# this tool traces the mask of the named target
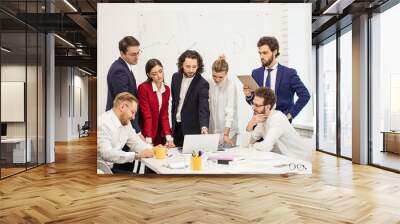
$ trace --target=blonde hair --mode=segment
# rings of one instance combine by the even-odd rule
[[[121,105],[122,103],[127,102],[134,103],[132,102],[138,103],[138,102],[137,98],[130,93],[128,92],[122,92],[118,94],[117,94],[113,102],[113,107],[117,107]]]
[[[229,68],[227,61],[225,59],[225,55],[223,54],[219,56],[218,59],[213,62],[212,67],[212,71],[215,72],[228,72]]]

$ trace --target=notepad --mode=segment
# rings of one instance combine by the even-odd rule
[[[186,162],[181,161],[183,162],[167,162],[169,163],[165,166],[168,168],[173,169],[183,169],[187,167],[189,167],[184,163]]]
[[[210,160],[220,160],[233,161],[235,158],[235,156],[227,154],[221,154],[219,155],[212,155],[207,158]]]

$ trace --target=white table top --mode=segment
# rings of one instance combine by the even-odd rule
[[[8,137],[4,139],[1,139],[1,143],[17,143],[24,142],[25,140],[25,138],[10,138],[12,137],[8,138]],[[28,141],[30,141],[30,140],[28,137]]]
[[[142,161],[146,166],[154,171],[158,174],[285,174],[289,173],[304,174],[312,174],[312,164],[309,162],[292,158],[272,152],[264,152],[249,148],[243,148],[237,147],[225,151],[221,151],[214,153],[205,153],[202,157],[202,169],[198,171],[193,171],[190,166],[191,160],[191,154],[182,154],[176,149],[168,149],[168,158],[162,159],[150,158],[142,159]],[[207,158],[214,155],[229,155],[235,157],[234,161],[230,162],[229,165],[219,164]],[[304,170],[300,170],[296,169],[292,170],[289,167],[289,163],[302,164],[307,168]],[[175,169],[169,168],[169,164],[184,164],[186,167]]]

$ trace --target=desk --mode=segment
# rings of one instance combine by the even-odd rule
[[[243,148],[237,147],[220,152],[212,153],[204,153],[202,161],[202,170],[198,171],[193,171],[190,166],[191,154],[182,154],[176,149],[170,149],[168,153],[169,154],[168,158],[161,160],[150,158],[142,159],[142,161],[146,166],[154,171],[158,174],[285,174],[289,173],[304,174],[312,174],[312,163],[297,159],[289,158],[289,157],[272,152],[264,152],[249,148]],[[238,159],[232,162],[228,165],[218,164],[206,158],[217,154],[220,155],[231,155]],[[289,163],[302,164],[307,168],[301,171],[295,169],[294,171],[290,170],[288,165]],[[175,162],[185,163],[186,167],[181,169],[172,169],[168,167],[168,163],[177,163]]]
[[[27,145],[26,154],[25,151],[25,138],[7,138],[5,139],[1,139],[2,150],[1,154],[2,158],[7,162],[4,163],[25,163],[26,157],[28,162],[32,161],[31,160],[31,140],[29,137],[27,140]]]
[[[400,154],[400,131],[384,131],[380,133],[383,133],[383,151],[381,152],[390,152]]]

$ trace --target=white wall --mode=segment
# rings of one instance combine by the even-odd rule
[[[56,67],[55,74],[56,72],[55,81],[56,90],[55,93],[55,124],[56,126],[55,141],[68,141],[78,138],[78,124],[83,125],[88,119],[88,78],[85,76],[77,69],[70,67]],[[79,108],[75,105],[81,105],[82,113],[79,113]],[[81,103],[78,102],[79,96],[78,90],[80,89],[80,96]]]
[[[260,36],[273,35],[280,41],[281,54],[279,58],[280,63],[295,68],[308,88],[312,85],[311,66],[311,4],[181,4],[138,4],[98,4],[98,93],[98,102],[97,107],[98,115],[104,112],[107,98],[107,89],[106,78],[109,67],[119,56],[118,43],[124,36],[131,35],[135,37],[140,41],[143,52],[140,56],[138,64],[132,68],[139,85],[146,79],[144,66],[149,58],[159,58],[164,66],[166,84],[170,84],[172,74],[177,70],[176,65],[177,59],[182,52],[187,49],[197,50],[203,57],[205,65],[204,78],[211,78],[211,63],[218,58],[218,54],[224,53],[230,66],[230,78],[235,80],[239,91],[238,109],[240,114],[239,121],[239,127],[242,131],[251,116],[251,108],[245,102],[240,82],[234,77],[238,75],[250,74],[253,69],[261,65],[256,44]],[[295,121],[301,123],[312,124],[313,118],[312,102],[311,101]],[[130,24],[125,26],[115,24]]]

